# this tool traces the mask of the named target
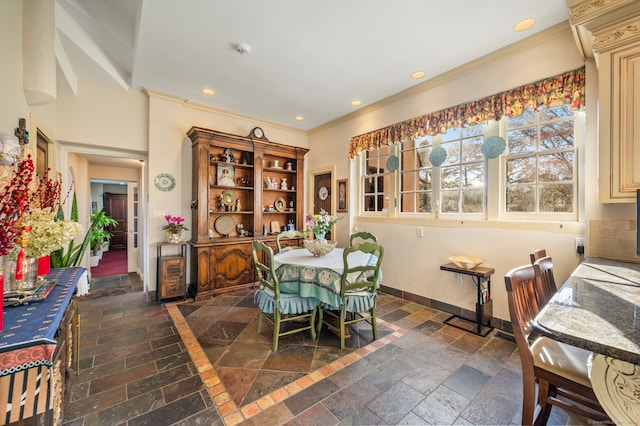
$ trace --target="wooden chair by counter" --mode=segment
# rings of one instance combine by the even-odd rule
[[[315,321],[318,301],[314,298],[301,297],[297,294],[280,293],[279,281],[274,268],[274,257],[272,249],[262,242],[254,240],[252,248],[254,262],[256,266],[260,286],[254,299],[260,309],[257,332],[261,333],[263,317],[274,325],[272,351],[277,352],[279,337],[310,330],[312,339],[316,339]],[[291,324],[287,331],[281,331],[283,324]],[[300,319],[308,319],[309,322],[300,323]]]
[[[538,278],[536,282],[536,293],[539,307],[541,308],[547,304],[547,303],[557,291],[556,285],[553,272],[553,264],[550,256],[546,256],[538,259],[533,263],[534,270]]]
[[[540,408],[534,424],[546,424],[553,405],[594,420],[603,421],[608,420],[592,389],[588,375],[587,364],[590,352],[544,337],[538,337],[529,342],[532,329],[532,322],[539,311],[534,288],[537,277],[532,264],[511,269],[505,276],[505,283],[512,326],[522,365],[523,394],[522,425],[533,425],[536,408]],[[536,381],[538,385],[538,399],[536,405]]]
[[[355,244],[367,241],[378,242],[377,236],[371,233],[364,231],[360,231],[362,232],[358,232],[351,234],[350,238],[350,242],[349,246],[353,246],[355,242]]]
[[[377,339],[376,303],[378,298],[377,289],[379,284],[384,248],[376,242],[365,242],[343,249],[343,261],[344,269],[342,275],[340,289],[341,306],[337,311],[335,307],[319,306],[318,331],[324,323],[333,331],[339,334],[341,350],[345,348],[345,326],[363,321],[367,322],[372,326],[373,340]],[[358,251],[376,256],[377,260],[372,264],[356,266],[349,265],[348,260],[349,254]],[[350,319],[346,317],[347,313],[351,313]],[[322,319],[325,314],[330,318]],[[362,315],[366,311],[369,315]]]
[[[543,257],[546,257],[546,250],[544,249],[537,249],[530,253],[531,264],[532,262],[532,265],[535,261]]]
[[[281,238],[303,238],[306,236],[303,232],[295,230],[290,230],[288,231],[284,231],[280,233],[276,236],[276,242],[278,249],[278,253],[280,253],[291,250],[296,249],[300,249],[304,247],[296,245],[289,246],[283,247],[281,244]]]

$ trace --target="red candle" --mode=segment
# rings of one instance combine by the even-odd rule
[[[47,275],[50,271],[50,255],[46,255],[37,259],[37,275],[40,276]]]

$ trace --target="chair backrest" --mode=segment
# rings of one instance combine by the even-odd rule
[[[557,289],[553,272],[553,264],[550,256],[546,256],[536,260],[533,265],[537,277],[536,284],[536,290],[538,305],[541,309],[552,297],[556,293]]]
[[[300,237],[304,239],[305,235],[303,232],[296,230],[287,230],[289,231],[284,231],[280,233],[276,236],[276,244],[278,248],[278,253],[281,253],[290,250],[304,248],[297,245],[293,246],[281,247],[281,238],[296,238]]]
[[[522,364],[523,374],[533,375],[533,362],[528,339],[533,330],[532,323],[539,310],[535,290],[535,286],[536,276],[533,265],[525,265],[510,270],[505,276],[505,284],[512,327]]]
[[[343,262],[344,268],[341,280],[341,296],[350,291],[355,291],[366,290],[372,292],[376,292],[380,280],[381,266],[384,254],[384,250],[383,246],[376,242],[364,242],[344,249],[343,254]],[[370,257],[369,263],[362,265],[357,265],[349,264],[348,258],[349,254],[360,251],[376,257],[374,258]]]
[[[373,242],[378,242],[377,236],[369,232],[363,231],[359,232],[357,232],[352,234],[351,233],[349,246],[353,246],[354,242],[357,243],[364,242],[370,240]],[[359,239],[359,241],[354,241],[358,239]]]
[[[274,292],[274,299],[279,301],[279,281],[274,268],[274,257],[273,250],[268,246],[260,241],[254,240],[252,244],[252,250],[254,262],[257,272],[260,288],[267,288]]]
[[[546,250],[544,249],[537,249],[530,253],[531,264],[532,262],[532,265],[535,261],[543,257],[546,257]]]

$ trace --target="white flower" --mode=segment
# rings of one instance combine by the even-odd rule
[[[27,224],[32,229],[28,232],[26,256],[37,258],[44,256],[67,245],[70,241],[83,232],[83,227],[79,223],[67,220],[55,221],[55,213],[45,209],[34,208],[30,210],[24,217]]]

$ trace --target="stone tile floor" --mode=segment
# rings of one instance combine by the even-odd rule
[[[341,351],[336,337],[324,331],[316,343],[303,334],[281,338],[281,349],[275,354],[270,351],[270,328],[263,326],[263,336],[256,335],[256,313],[251,292],[215,298],[207,301],[181,301],[164,304],[146,301],[142,292],[133,291],[134,283],[120,293],[104,297],[84,297],[80,299],[81,327],[80,374],[71,376],[63,424],[74,425],[200,425],[360,424],[456,424],[499,425],[520,423],[521,391],[520,363],[515,344],[495,331],[483,338],[441,323],[449,314],[386,295],[381,296],[378,312],[382,323],[378,340],[370,343],[370,331],[352,329],[349,347]],[[586,420],[553,408],[549,424],[586,424]]]

